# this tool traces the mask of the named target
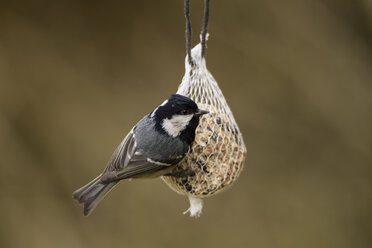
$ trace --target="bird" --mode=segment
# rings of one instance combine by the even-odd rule
[[[103,172],[88,184],[77,190],[73,193],[73,197],[76,201],[84,206],[84,215],[88,216],[103,198],[116,184],[125,179],[146,178],[151,178],[161,176],[166,176],[179,178],[193,176],[194,172],[188,169],[174,171],[175,166],[184,158],[194,141],[195,137],[195,131],[199,123],[200,117],[210,112],[198,108],[198,106],[194,101],[187,97],[179,94],[172,94],[169,98],[148,114],[143,117],[131,130],[116,149]]]

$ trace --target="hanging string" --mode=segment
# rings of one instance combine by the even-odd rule
[[[186,32],[185,30],[186,38],[186,50],[188,57],[188,61],[191,66],[195,65],[194,64],[194,63],[191,56],[191,44],[192,30],[190,18],[190,8],[189,6],[190,0],[185,0],[184,3],[184,10],[186,22]],[[201,56],[204,57],[206,45],[207,36],[207,32],[209,20],[209,6],[210,0],[204,0],[204,13],[202,30],[201,35],[201,47],[202,45],[201,52]]]
[[[204,0],[204,13],[203,24],[201,36],[201,45],[202,47],[201,52],[201,56],[204,57],[205,50],[206,46],[206,41],[207,31],[209,20],[209,0]]]
[[[192,31],[190,18],[189,7],[189,0],[185,0],[184,3],[184,10],[186,22],[186,32],[185,30],[186,37],[186,50],[188,57],[188,61],[191,66],[195,65],[194,64],[193,60],[192,62],[191,51],[191,41]]]

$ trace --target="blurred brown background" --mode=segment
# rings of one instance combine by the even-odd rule
[[[372,247],[371,205],[372,199],[372,2],[368,0],[303,0],[299,1],[249,0],[211,0],[210,39],[206,56],[209,69],[218,81],[244,134],[248,155],[244,171],[232,189],[206,200],[202,218],[192,219],[181,214],[189,207],[187,199],[172,192],[160,179],[123,182],[102,202],[89,218],[82,217],[82,208],[72,201],[71,193],[100,173],[117,145],[134,124],[177,89],[184,72],[184,21],[182,0],[106,1],[0,1],[0,138],[1,158],[0,247],[135,247],[256,247]],[[203,7],[201,0],[191,0],[191,11],[196,45],[201,24]]]

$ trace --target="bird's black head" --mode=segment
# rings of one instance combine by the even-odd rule
[[[190,145],[194,141],[195,135],[195,130],[199,123],[199,117],[204,114],[208,113],[208,111],[200,110],[195,102],[189,98],[178,94],[172,94],[169,99],[165,101],[153,111],[150,113],[150,117],[155,121],[155,126],[156,130],[160,132],[170,136],[174,138],[179,138],[186,143]]]

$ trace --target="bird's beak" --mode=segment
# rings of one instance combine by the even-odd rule
[[[199,109],[195,114],[196,116],[200,116],[206,114],[210,113],[209,112],[209,111]]]

